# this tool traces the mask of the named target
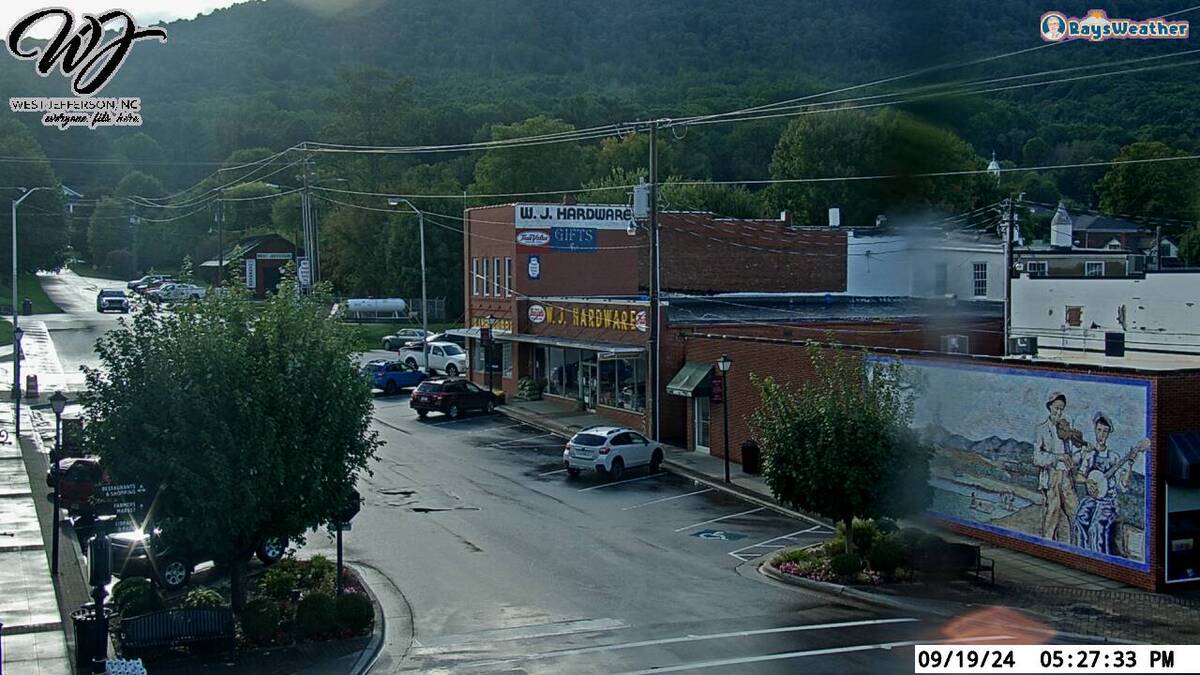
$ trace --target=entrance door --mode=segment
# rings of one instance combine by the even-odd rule
[[[268,292],[273,293],[278,291],[278,287],[282,276],[282,268],[279,266],[267,266],[262,268],[261,273],[264,293]]]
[[[580,387],[581,395],[588,410],[595,410],[597,401],[598,372],[597,363],[594,360],[590,361],[582,361],[580,364]]]
[[[710,399],[706,396],[694,398],[694,429],[695,449],[699,451],[710,451]]]

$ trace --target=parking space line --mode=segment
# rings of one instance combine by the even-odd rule
[[[713,487],[704,489],[689,493],[663,498],[657,499],[632,506],[626,507],[622,509],[624,511],[631,510],[659,503],[670,501],[713,491]]]
[[[704,521],[676,529],[675,532],[680,532],[700,526],[725,520],[741,516],[748,515],[765,510],[766,507],[760,507],[743,512],[728,515]]]
[[[538,474],[539,477],[542,477],[562,473],[567,471],[566,467],[561,469],[559,469]]]
[[[497,447],[516,443],[520,443],[530,441],[534,439],[541,438],[548,436],[553,436],[554,434],[547,433],[503,441],[499,441],[492,444],[492,446]],[[553,445],[561,445],[560,443],[556,443]]]
[[[577,491],[579,492],[589,491],[634,482],[660,477],[667,474],[663,473],[657,473],[637,478],[602,484],[581,489]]]
[[[763,553],[758,553],[745,557],[744,552],[757,548],[766,549],[784,548],[786,546],[773,546],[774,542],[792,538],[798,535],[811,533],[822,529],[825,526],[815,526],[807,529],[780,536],[740,548],[728,553],[730,555],[744,562],[754,558],[759,557]]]

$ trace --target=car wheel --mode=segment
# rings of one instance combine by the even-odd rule
[[[624,465],[623,461],[619,456],[612,461],[611,467],[608,472],[608,478],[612,481],[619,481],[623,477],[624,471]]]
[[[399,387],[394,380],[390,380],[385,384],[384,391],[386,395],[391,396],[396,395],[399,391]]]
[[[393,350],[393,343],[389,340],[384,340],[383,343],[383,349],[389,351]]]
[[[428,414],[428,411],[424,410],[420,410],[417,412],[419,419],[425,420]]]
[[[569,478],[578,478],[581,474],[581,469],[568,467],[567,472]]]
[[[282,537],[271,537],[263,540],[256,551],[256,555],[262,564],[268,566],[277,562],[283,557],[286,552],[287,546],[287,539]]]
[[[161,565],[159,571],[159,580],[161,585],[167,590],[172,591],[176,591],[184,587],[189,583],[192,571],[191,566],[182,560],[175,558],[168,558]]]
[[[448,416],[453,419],[458,417],[460,412],[458,405],[452,404],[447,411]]]
[[[663,460],[663,453],[661,449],[655,449],[650,460],[649,469],[650,473],[657,473],[661,471],[661,467]]]
[[[485,403],[484,410],[485,412],[490,414],[494,412],[495,408],[495,404],[493,400],[489,400]]]
[[[405,364],[411,369],[417,369],[417,363],[414,358],[410,358],[405,361]]]
[[[448,364],[445,369],[446,374],[451,377],[455,377],[459,375],[459,371],[456,365],[452,364]]]

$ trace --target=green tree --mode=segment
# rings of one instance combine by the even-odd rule
[[[749,421],[764,452],[766,481],[779,501],[797,508],[812,511],[844,524],[849,533],[854,518],[899,517],[927,507],[931,494],[928,484],[930,451],[910,428],[913,413],[911,397],[900,365],[871,362],[869,373],[864,373],[862,354],[810,345],[808,354],[813,376],[798,387],[789,387],[769,378],[753,378],[761,402]]]
[[[480,158],[475,167],[474,182],[469,191],[473,194],[493,194],[516,193],[578,188],[590,172],[591,160],[594,150],[571,142],[564,142],[511,148],[503,147],[490,149]],[[492,130],[492,139],[497,141],[573,131],[574,127],[563,121],[542,116],[537,116],[516,124],[495,126]],[[513,200],[505,198],[486,200],[497,204]]]
[[[69,233],[57,177],[40,145],[21,123],[10,117],[1,117],[0,122],[0,155],[8,160],[0,164],[0,204],[6,223],[10,214],[9,204],[22,196],[21,191],[13,188],[50,187],[35,192],[24,199],[17,212],[18,263],[21,271],[58,270],[65,262],[69,238]],[[4,278],[8,278],[11,272],[11,245],[0,246],[0,264]]]
[[[1200,218],[1200,172],[1195,162],[1179,161],[1120,164],[1113,166],[1095,185],[1100,198],[1101,209],[1108,213],[1195,220]],[[1139,142],[1121,148],[1117,160],[1140,160],[1166,158],[1186,154],[1160,142]]]
[[[86,370],[87,390],[82,396],[86,419],[84,443],[89,453],[100,455],[115,481],[140,482],[157,493],[150,519],[174,545],[211,550],[230,569],[233,604],[239,609],[246,599],[245,566],[257,543],[265,536],[285,536],[302,543],[305,531],[329,522],[344,505],[359,473],[365,471],[380,442],[370,427],[372,400],[369,388],[356,371],[350,330],[323,310],[327,288],[314,296],[299,296],[292,280],[286,278],[280,292],[263,304],[252,303],[245,290],[233,285],[227,294],[215,294],[166,314],[143,308],[129,323],[110,331],[96,343],[102,367]]]
[[[1180,245],[1179,256],[1187,266],[1200,266],[1200,224],[1189,229],[1182,237],[1180,241]]]
[[[88,233],[88,244],[92,262],[98,265],[106,265],[109,254],[114,251],[129,251],[131,246],[130,211],[125,202],[113,197],[103,197],[93,210],[89,220]]]
[[[193,263],[190,255],[185,255],[180,265],[179,280],[184,283],[191,283],[193,279],[194,273]]]

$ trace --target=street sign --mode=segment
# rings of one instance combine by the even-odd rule
[[[349,530],[351,521],[360,512],[362,499],[360,494],[356,489],[352,489],[351,493],[345,505],[339,513],[337,519],[342,525],[342,529]]]
[[[714,375],[710,382],[710,404],[722,404],[724,401],[725,388],[724,375]]]
[[[746,538],[747,534],[724,530],[712,530],[711,529],[697,532],[690,536],[708,540],[733,541]]]
[[[115,484],[101,483],[96,486],[96,492],[90,500],[97,505],[107,505],[109,513],[120,515],[131,515],[145,512],[148,492],[145,486],[139,483],[127,483]]]

